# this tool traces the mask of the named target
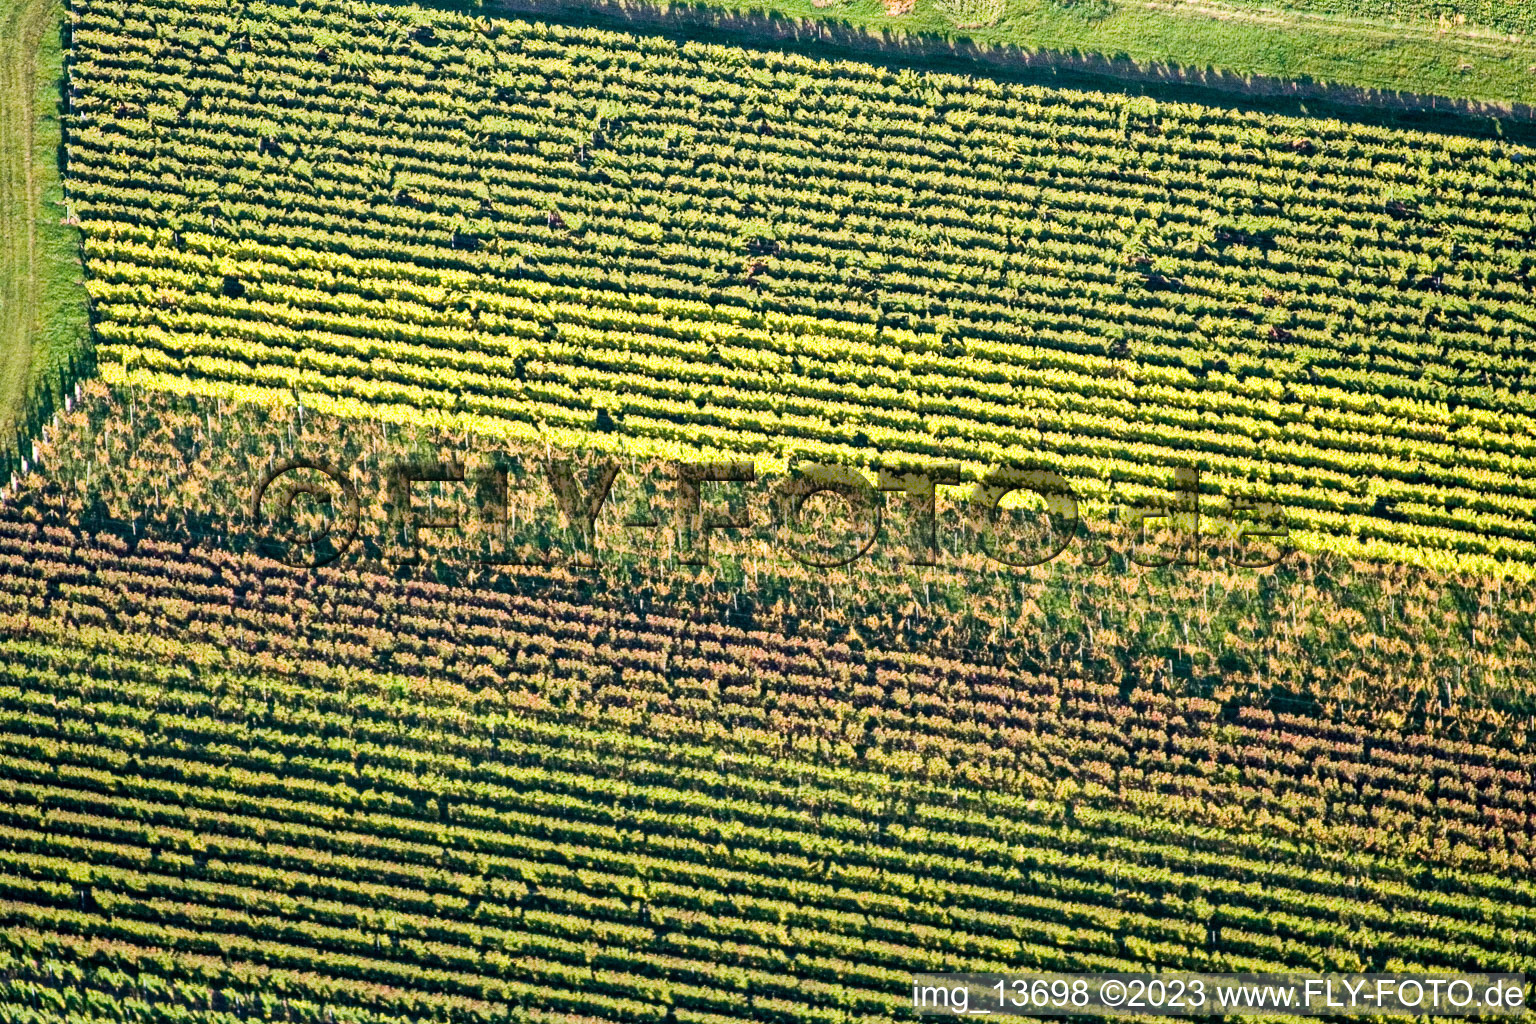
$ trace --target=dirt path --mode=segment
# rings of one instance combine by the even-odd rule
[[[1281,29],[1297,26],[1313,28],[1324,26],[1364,40],[1393,40],[1409,37],[1428,39],[1452,39],[1467,49],[1502,55],[1528,42],[1520,37],[1468,26],[1441,26],[1429,23],[1384,23],[1374,20],[1268,7],[1241,6],[1216,0],[1122,0],[1130,6],[1160,13],[1247,23]]]
[[[0,417],[9,420],[25,400],[30,382],[34,346],[40,327],[39,316],[40,268],[38,228],[42,197],[35,151],[38,75],[37,54],[45,32],[57,30],[58,0],[0,0]]]

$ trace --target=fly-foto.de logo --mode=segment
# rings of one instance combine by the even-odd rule
[[[1114,507],[1091,521],[1068,480],[1050,469],[996,468],[963,483],[960,465],[888,466],[869,472],[842,465],[797,464],[782,472],[760,471],[752,462],[631,461],[599,456],[521,458],[468,456],[455,460],[401,460],[360,474],[312,458],[273,462],[257,480],[249,511],[264,553],[295,566],[322,567],[361,545],[398,564],[443,559],[495,564],[596,566],[615,550],[638,552],[668,566],[698,566],[734,551],[776,551],[808,567],[839,568],[873,557],[895,565],[938,566],[968,553],[1002,566],[1028,569],[1072,553],[1086,566],[1105,565],[1113,549],[1143,568],[1199,564],[1207,557],[1254,569],[1275,566],[1288,552],[1289,529],[1278,505],[1248,496],[1223,496],[1204,486],[1197,468],[1176,467],[1162,489],[1146,488],[1131,507]]]

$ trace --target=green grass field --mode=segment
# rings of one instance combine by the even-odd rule
[[[26,417],[37,393],[57,389],[60,374],[89,336],[76,230],[65,223],[65,205],[58,164],[61,129],[58,111],[62,55],[60,34],[62,7],[56,0],[0,0],[0,424],[20,423]],[[0,427],[0,448],[10,445],[10,427]]]

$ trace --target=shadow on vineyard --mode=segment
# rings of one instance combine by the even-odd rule
[[[10,481],[17,475],[26,473],[33,459],[33,444],[46,437],[47,428],[55,423],[57,416],[70,408],[81,386],[95,376],[94,351],[88,346],[64,356],[54,378],[39,381],[29,393],[24,404],[17,414],[13,436],[0,446],[0,481]]]

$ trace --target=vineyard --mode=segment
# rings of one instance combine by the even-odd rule
[[[214,486],[249,454],[344,441],[361,452],[382,448],[387,430],[210,401],[115,393],[93,384],[36,453],[46,466],[0,516],[0,904],[4,1019],[201,1019],[519,1021],[875,1021],[900,1017],[912,963],[934,969],[1529,970],[1536,966],[1536,806],[1528,711],[1513,723],[1489,720],[1479,702],[1403,716],[1423,694],[1374,691],[1364,712],[1337,699],[1349,643],[1385,647],[1384,667],[1411,664],[1357,612],[1318,687],[1284,700],[1230,677],[1216,700],[1113,659],[1040,673],[992,655],[1005,645],[943,644],[948,614],[928,612],[926,628],[892,619],[893,591],[857,581],[838,612],[778,604],[744,612],[733,593],[536,566],[444,583],[431,568],[402,572],[366,558],[311,571],[187,536],[170,511],[221,506]],[[1386,574],[1369,584],[1409,606],[1430,591]],[[1127,596],[1102,583],[1082,596],[1117,616]],[[1526,624],[1536,596],[1511,589],[1500,598]],[[112,484],[92,498],[70,481],[95,473]],[[1267,652],[1299,661],[1317,633]],[[1112,618],[1095,639],[1103,647],[1131,622]],[[440,436],[436,448],[463,453],[467,438]],[[393,436],[402,450],[424,451],[423,438]],[[1156,640],[1137,633],[1127,646],[1147,654]]]
[[[1303,548],[1529,576],[1533,548],[1531,239],[1536,236],[1535,150],[1494,137],[1438,134],[1079,93],[518,21],[415,16],[402,7],[90,3],[76,10],[71,192],[82,224],[102,361],[108,380],[284,402],[299,391],[314,408],[455,424],[526,441],[740,452],[869,464],[878,458],[959,459],[971,474],[1002,463],[1059,469],[1090,501],[1132,501],[1192,462],[1215,494],[1259,493],[1287,509]]]
[[[1505,0],[1139,4],[1126,0],[797,0],[669,6],[576,0],[455,10],[361,0],[70,0],[63,29],[62,182],[47,245],[79,235],[94,346],[24,353],[19,319],[0,321],[0,367],[46,366],[29,433],[0,474],[0,1023],[623,1024],[861,1024],[913,1018],[912,975],[925,971],[1536,972],[1536,129],[1509,121],[1290,99],[1083,69],[1144,25],[1146,48],[1245,42],[1253,18],[1297,20],[1265,52],[1282,64],[1322,35],[1314,66],[1335,67],[1388,17],[1403,20],[1347,81],[1366,89],[1409,55],[1479,47],[1452,99],[1536,99],[1519,66],[1531,15]],[[852,536],[856,558],[808,560],[786,479],[813,465],[871,501],[851,527],[829,502],[801,522],[825,549]],[[1063,556],[1039,563],[999,556],[1002,523],[1064,537]],[[1261,508],[1280,523],[1269,560],[1240,558],[1243,516]],[[1078,509],[1063,527],[1046,490],[1000,502],[1017,474],[1065,484]],[[57,293],[8,279],[59,339],[87,313],[47,314]],[[860,26],[922,27],[942,17],[947,28],[871,51]],[[1408,61],[1392,89],[1443,83],[1444,65]],[[0,142],[48,107],[27,114],[0,88]],[[999,48],[959,71],[955,31]],[[1030,51],[1046,23],[1081,67]],[[32,258],[8,217],[0,270]],[[0,84],[49,78],[42,63]]]
[[[630,608],[569,599],[580,581],[549,572],[514,594],[338,570],[311,571],[151,540],[86,534],[15,515],[0,528],[0,745],[5,752],[0,850],[6,998],[14,1021],[132,1006],[142,1015],[301,1020],[876,1020],[898,1013],[912,963],[981,970],[1215,967],[1229,969],[1532,969],[1532,763],[1529,753],[1151,691],[1019,672],[969,661],[709,622],[709,609]]]
[[[627,459],[593,523],[594,542],[578,560],[567,519],[545,483],[497,514],[521,557],[484,559],[483,535],[491,525],[467,484],[416,484],[418,519],[455,519],[455,531],[419,531],[415,545],[403,546],[392,467],[458,464],[468,481],[493,460],[538,467],[549,453],[467,433],[345,418],[303,407],[280,408],[93,385],[33,454],[43,467],[23,492],[60,525],[215,550],[283,556],[251,539],[275,534],[279,524],[250,516],[253,489],[275,462],[301,454],[349,477],[359,498],[357,542],[341,554],[339,565],[389,574],[421,559],[440,583],[495,588],[517,587],[511,563],[590,564],[587,596],[624,604],[640,594],[674,607],[726,607],[735,622],[766,621],[789,633],[813,627],[844,643],[874,630],[882,644],[948,656],[967,651],[1040,674],[1088,676],[1127,692],[1139,686],[1337,717],[1356,725],[1422,732],[1521,748],[1528,742],[1536,695],[1536,585],[1291,553],[1273,568],[1258,571],[1207,556],[1196,564],[1144,569],[1124,531],[1095,522],[1092,540],[1041,566],[1021,570],[980,552],[963,504],[935,495],[933,565],[913,565],[904,540],[915,532],[907,501],[890,494],[875,543],[865,555],[837,568],[806,564],[769,529],[718,532],[700,566],[679,565],[671,538],[674,500],[662,478],[635,489]],[[659,529],[629,530],[625,518],[658,520]],[[749,504],[740,510],[745,520],[762,512]]]

